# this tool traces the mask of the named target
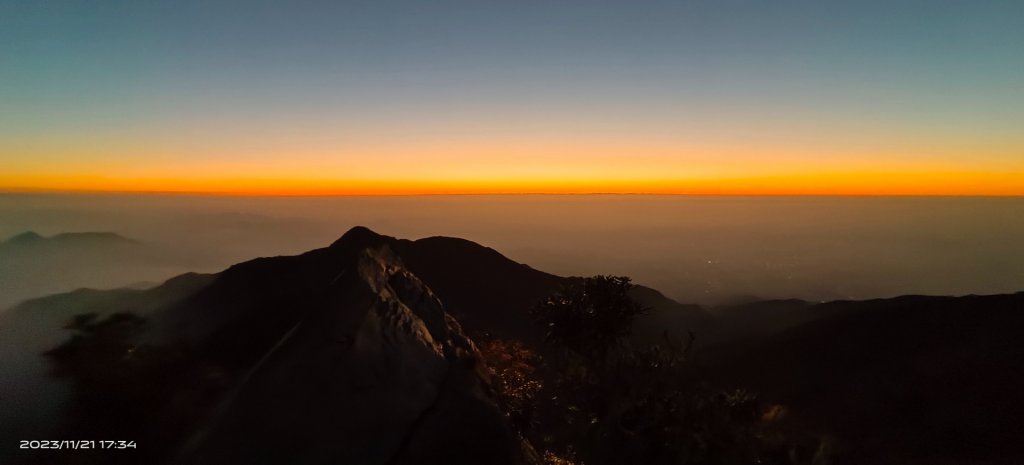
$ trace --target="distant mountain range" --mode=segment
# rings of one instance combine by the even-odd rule
[[[81,287],[117,287],[127,284],[121,277],[119,270],[134,266],[146,251],[145,247],[139,242],[111,232],[90,232],[64,233],[46,237],[33,232],[25,232],[0,242],[0,312],[25,299],[60,292],[64,292]]]
[[[0,318],[0,340],[8,361],[26,376],[46,369],[39,352],[56,347],[64,337],[56,327],[77,315],[94,314],[75,323],[76,337],[50,353],[78,389],[72,419],[60,424],[59,437],[132,437],[148,448],[108,456],[104,463],[136,463],[159,459],[176,463],[511,464],[540,463],[531,445],[517,436],[497,407],[474,340],[495,337],[519,340],[542,351],[542,334],[527,312],[537,301],[577,278],[555,276],[510,260],[494,250],[463,239],[436,237],[410,241],[384,236],[357,226],[329,246],[299,255],[254,259],[212,275],[188,274],[147,290],[78,291],[25,302]],[[796,300],[761,302],[711,310],[675,302],[653,289],[636,286],[632,296],[652,309],[636,322],[631,340],[638,345],[693,331],[699,344],[691,357],[694,370],[709,382],[755,390],[778,404],[789,422],[833,436],[842,463],[992,463],[1024,456],[1019,419],[1024,412],[1024,338],[1024,294],[981,297],[920,297],[814,304]],[[53,422],[18,425],[0,420],[3,437],[42,431]],[[32,406],[32,390],[21,389],[18,401]],[[28,236],[15,243],[52,240]],[[16,418],[26,423],[31,411]]]
[[[46,238],[30,230],[12,237],[0,243],[0,247],[9,250],[28,247],[48,247],[52,248],[83,245],[96,246],[104,246],[134,244],[139,244],[139,242],[112,232],[87,232],[61,233]]]

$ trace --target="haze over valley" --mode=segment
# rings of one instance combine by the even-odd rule
[[[126,253],[93,244],[87,260],[74,258],[83,248],[19,258],[69,275],[55,282],[48,273],[29,275],[9,260],[0,265],[0,286],[19,280],[18,299],[83,287],[116,287],[158,282],[187,271],[214,272],[251,257],[291,254],[318,247],[354,225],[364,225],[402,237],[450,236],[467,238],[499,250],[515,260],[561,275],[625,274],[681,302],[715,305],[766,299],[798,298],[813,301],[886,297],[909,294],[946,295],[1006,293],[1024,288],[1024,228],[1024,199],[979,197],[780,197],[596,195],[327,197],[242,197],[10,194],[0,196],[0,238],[31,231],[45,235],[90,231],[112,232],[137,243]],[[48,283],[34,295],[26,293],[40,282]]]

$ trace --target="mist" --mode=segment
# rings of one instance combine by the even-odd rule
[[[89,266],[88,279],[72,276],[41,291],[16,267],[0,267],[0,283],[19,280],[18,289],[37,289],[36,294],[67,291],[80,287],[115,287],[155,283],[187,271],[214,272],[255,257],[294,254],[330,244],[353,225],[364,225],[382,234],[411,239],[440,235],[461,237],[489,246],[517,261],[559,275],[624,274],[681,302],[717,305],[761,299],[796,298],[809,300],[864,299],[909,294],[959,295],[1016,292],[1024,287],[1024,198],[969,197],[774,197],[601,195],[419,196],[369,197],[232,197],[228,196],[0,194],[0,239],[30,230],[43,235],[89,231],[112,232],[141,243],[130,261],[122,255],[94,254],[86,261],[56,259],[35,264],[63,269]],[[36,296],[17,294],[18,299]]]

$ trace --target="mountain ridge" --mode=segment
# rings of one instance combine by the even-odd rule
[[[0,245],[15,246],[40,245],[46,243],[61,243],[82,242],[98,244],[140,244],[140,241],[126,237],[115,232],[105,231],[64,232],[49,236],[44,236],[33,231],[26,231],[10,237],[6,240],[0,241]]]
[[[99,387],[128,390],[121,396],[86,397],[85,410],[115,418],[145,418],[172,433],[197,423],[201,432],[174,451],[186,463],[269,463],[285,460],[304,463],[537,463],[531,445],[518,439],[498,410],[473,338],[509,338],[542,347],[528,312],[536,299],[580,278],[555,276],[512,261],[493,249],[459,238],[396,239],[361,227],[350,230],[328,246],[292,256],[264,257],[238,263],[214,275],[181,275],[151,290],[81,291],[28,302],[13,315],[45,312],[50,323],[99,307],[110,317],[94,319],[96,328],[108,323],[141,330],[129,340],[107,344],[142,353],[139,363],[155,363],[157,369],[118,358],[80,365],[92,356],[75,355],[89,335],[80,331],[53,354],[63,370],[89,378],[88,372],[127,363],[142,379],[137,383]],[[901,463],[931,463],[942,457],[978,458],[982,446],[1004,457],[1024,456],[1013,441],[1017,415],[1024,415],[1024,404],[1013,394],[1024,382],[1017,370],[1024,362],[1024,348],[1016,339],[1024,329],[1024,292],[1003,295],[950,297],[918,296],[813,304],[797,300],[768,301],[709,312],[674,302],[652,289],[637,286],[634,298],[660,304],[634,324],[634,344],[657,341],[667,329],[713,339],[693,352],[692,365],[706,382],[764,393],[794,422],[837,437],[834,443],[845,463],[880,463],[899,456]],[[307,448],[299,441],[279,438],[307,430],[318,446]],[[365,420],[378,429],[362,433],[341,418]],[[234,451],[229,445],[253,438],[260,447]],[[356,442],[340,442],[323,432],[340,430]],[[86,419],[77,432],[95,430],[97,424]],[[141,431],[128,431],[151,442],[160,440]],[[131,390],[136,386],[151,386],[144,397]],[[887,426],[897,414],[902,430]],[[125,312],[137,313],[141,320],[118,316]],[[108,400],[137,398],[140,405],[119,401]],[[258,430],[269,417],[273,429]],[[986,430],[985,424],[999,425],[1001,431]],[[894,442],[895,433],[911,436]]]
[[[25,299],[83,287],[110,288],[124,284],[122,269],[145,261],[142,257],[147,257],[151,250],[140,242],[113,232],[71,232],[45,236],[28,230],[0,242],[0,313]]]
[[[78,293],[56,309],[70,314],[78,296],[111,297],[104,305],[122,309],[107,316],[76,317],[75,335],[48,353],[60,373],[74,381],[73,416],[59,433],[68,435],[97,434],[113,437],[130,436],[153,447],[111,458],[111,463],[151,462],[170,455],[173,463],[266,463],[469,464],[487,463],[513,465],[537,463],[531,446],[518,437],[498,407],[479,350],[433,292],[403,265],[388,243],[394,239],[356,228],[328,247],[293,256],[259,258],[236,264],[215,275],[182,276],[168,281],[153,290]],[[132,300],[156,295],[160,290],[169,297],[149,310]],[[243,439],[250,447],[236,447]]]
[[[486,393],[485,381],[477,374],[480,353],[432,292],[401,265],[385,246],[350,238],[344,247],[364,250],[352,258],[356,261],[327,283],[327,298],[305,310],[262,358],[211,431],[194,452],[185,454],[188,463],[256,463],[268,461],[267,450],[234,448],[239,440],[276,442],[273,457],[304,463],[331,461],[343,463],[522,463],[517,440]],[[462,437],[467,444],[457,449],[439,450],[433,422],[447,422],[456,416],[474,428],[448,428],[443,435]],[[317,386],[332,386],[323,398]],[[207,350],[222,351],[219,344]]]

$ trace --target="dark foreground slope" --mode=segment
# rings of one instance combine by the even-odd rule
[[[858,302],[834,302],[810,307],[821,317],[778,333],[711,348],[698,355],[707,375],[721,383],[748,387],[786,407],[792,420],[835,437],[836,452],[843,463],[1020,463],[1024,458],[1024,328],[1024,293],[1009,295],[952,297],[913,296]]]

